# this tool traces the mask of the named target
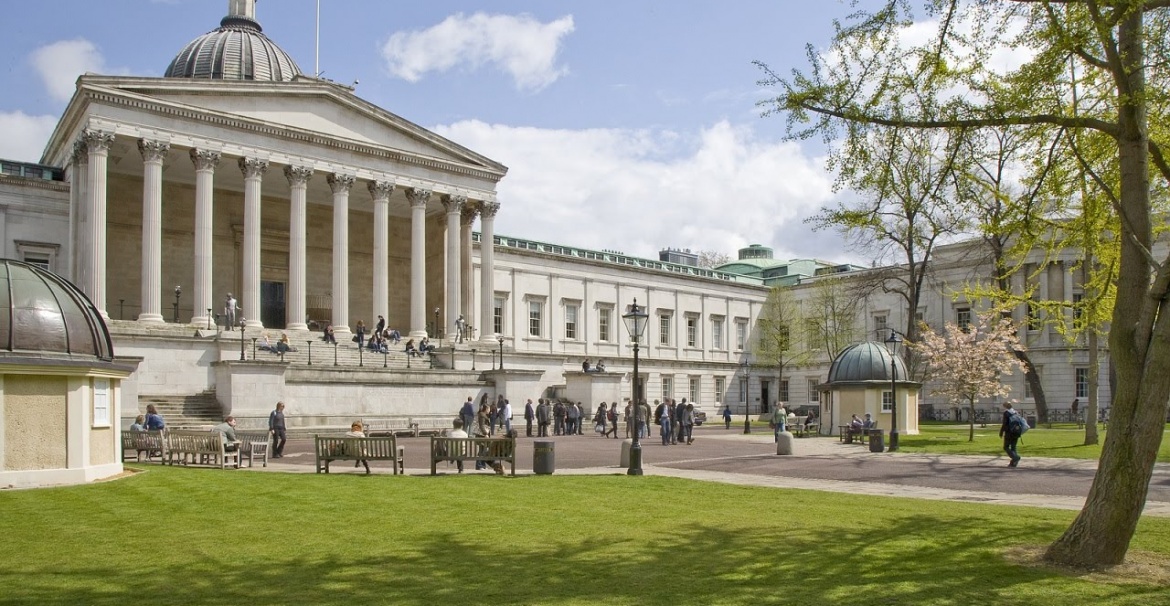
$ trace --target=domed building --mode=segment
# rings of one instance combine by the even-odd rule
[[[826,383],[821,386],[822,417],[834,435],[840,431],[840,426],[848,424],[854,414],[861,418],[868,412],[877,422],[879,428],[889,432],[892,426],[892,414],[896,399],[899,434],[918,434],[918,412],[921,383],[905,380],[909,375],[902,358],[892,355],[883,342],[867,341],[850,346],[842,351],[831,364]],[[891,368],[896,372],[896,380],[891,381]],[[896,395],[891,388],[896,385]]]
[[[120,413],[123,393],[122,382],[135,370],[136,360],[115,360],[110,334],[101,316],[80,291],[58,276],[34,265],[0,258],[0,356],[0,487],[27,487],[84,483],[123,472],[120,455]]]
[[[292,57],[263,34],[261,25],[256,21],[254,1],[233,0],[229,6],[229,14],[221,20],[220,27],[191,41],[172,61],[165,72],[165,78],[197,78],[227,80],[291,81],[301,73]]]

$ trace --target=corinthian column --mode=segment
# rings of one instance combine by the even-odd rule
[[[81,260],[89,255],[87,212],[88,199],[86,193],[88,161],[88,152],[83,138],[74,142],[71,165],[71,192],[70,235],[69,241],[70,251],[70,279],[76,284],[81,285],[87,283],[86,270]]]
[[[90,250],[85,265],[87,281],[81,286],[103,318],[109,318],[106,309],[106,279],[107,183],[108,151],[115,138],[114,133],[87,129],[83,134],[88,154],[87,187],[87,214],[89,221],[89,240]]]
[[[461,260],[460,251],[460,219],[463,207],[467,200],[466,196],[452,195],[444,195],[440,198],[447,212],[446,257],[446,286],[445,290],[446,318],[446,326],[445,333],[450,338],[456,334],[456,321],[460,312],[460,292],[461,288],[460,269]]]
[[[484,201],[480,203],[481,225],[481,279],[480,292],[481,314],[481,340],[487,343],[494,343],[497,336],[494,331],[493,311],[494,295],[494,218],[500,207],[500,203],[493,201]]]
[[[410,307],[410,338],[419,339],[427,336],[426,325],[425,294],[425,216],[426,206],[431,194],[430,190],[415,188],[408,188],[405,193],[411,206],[411,284]]]
[[[465,204],[461,215],[460,246],[460,271],[461,283],[460,312],[470,326],[474,321],[474,289],[472,265],[473,252],[472,247],[472,236],[473,224],[479,213],[478,207],[472,204]],[[470,340],[470,334],[464,337]]]
[[[244,177],[245,187],[245,196],[243,256],[242,305],[247,328],[263,328],[260,318],[261,306],[260,296],[261,214],[261,199],[262,179],[268,167],[268,161],[256,158],[241,157],[238,162]]]
[[[306,312],[306,220],[307,184],[313,173],[312,167],[285,165],[284,173],[289,183],[291,192],[290,199],[289,266],[289,293],[288,308],[289,320],[287,330],[309,330],[305,322]]]
[[[193,304],[194,308],[192,322],[196,327],[209,325],[208,309],[214,309],[213,276],[213,192],[214,171],[220,160],[220,152],[191,148],[189,154],[196,173],[195,190],[194,262]]]
[[[355,177],[351,175],[332,173],[326,179],[333,193],[333,322],[335,336],[343,342],[348,341],[351,333],[349,326],[348,309],[349,300],[348,293],[348,209],[349,193],[355,181]]]
[[[373,308],[370,317],[370,326],[376,326],[377,316],[388,314],[388,215],[389,199],[395,187],[394,182],[382,181],[370,181],[367,187],[373,199],[374,210],[373,257]]]
[[[166,142],[138,139],[138,148],[144,160],[142,230],[141,303],[141,311],[137,320],[143,322],[160,323],[165,322],[161,313],[161,245],[162,167],[170,146]]]

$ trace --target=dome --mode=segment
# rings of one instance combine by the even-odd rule
[[[72,356],[91,356],[107,361],[113,359],[113,347],[107,327],[94,306],[82,292],[66,280],[37,266],[9,259],[0,259],[0,352],[31,354],[66,354]]]
[[[883,343],[867,341],[849,347],[842,351],[833,362],[829,371],[828,380],[830,384],[841,383],[890,382],[891,355]],[[902,358],[895,358],[897,377],[899,381],[907,381],[909,377]]]
[[[262,33],[262,28],[254,17],[254,2],[241,2],[234,0],[229,5],[229,14],[221,20],[220,27],[191,41],[174,58],[165,72],[165,77],[231,80],[290,81],[302,73],[289,55]]]

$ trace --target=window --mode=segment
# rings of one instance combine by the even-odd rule
[[[662,394],[661,393],[662,398],[671,398],[673,393],[673,377],[664,376],[661,378]]]
[[[726,381],[726,377],[715,377],[715,397],[717,401],[721,402],[725,401]]]
[[[887,413],[892,412],[893,408],[893,391],[882,391],[882,403],[881,410],[883,413]]]
[[[749,378],[745,377],[741,377],[739,384],[739,402],[746,405],[748,401]]]
[[[570,304],[565,306],[565,340],[578,340],[578,313],[579,307],[575,304]]]
[[[966,332],[969,330],[971,323],[971,311],[969,307],[956,308],[956,323],[962,332]]]
[[[789,380],[781,380],[779,384],[779,392],[778,397],[780,401],[786,403],[790,401],[789,388]]]
[[[696,402],[699,400],[700,384],[700,377],[691,376],[689,380],[689,397],[692,402]]]
[[[916,325],[921,325],[925,322],[926,308],[924,307],[919,307],[914,314],[914,321]]]
[[[699,320],[697,316],[689,316],[686,318],[687,334],[687,346],[692,348],[697,346],[698,334],[698,322]]]
[[[101,378],[95,378],[93,386],[93,416],[92,425],[95,427],[110,427],[111,423],[110,418],[110,383],[109,379]]]
[[[725,349],[724,342],[723,330],[724,326],[724,320],[722,317],[712,318],[712,350],[721,350]]]
[[[745,348],[747,333],[747,322],[743,319],[736,319],[736,350],[741,351]]]
[[[543,302],[539,301],[529,301],[529,335],[535,337],[540,337],[542,334],[542,328]]]
[[[1089,369],[1084,367],[1077,367],[1075,370],[1075,397],[1080,398],[1088,398],[1089,392]]]
[[[54,271],[55,260],[59,246],[55,244],[51,244],[16,240],[15,242],[19,258],[23,261],[32,265],[35,265],[47,271]]]
[[[819,384],[819,380],[814,378],[807,379],[808,393],[808,403],[819,403],[820,399],[820,395],[817,386]]]
[[[887,320],[888,316],[885,314],[873,315],[874,335],[880,340],[888,336],[888,325]]]
[[[667,346],[671,345],[671,315],[668,313],[660,313],[659,318],[659,341],[660,345]]]
[[[1027,331],[1038,331],[1042,329],[1039,309],[1031,302],[1026,303],[1027,325]]]
[[[493,324],[493,332],[500,335],[504,334],[504,316],[505,298],[498,296],[494,298],[493,307],[493,316],[492,320]]]
[[[610,342],[610,325],[611,309],[608,307],[603,307],[598,309],[598,327],[599,333],[598,340],[602,342]]]
[[[1080,320],[1083,314],[1083,303],[1084,293],[1075,293],[1072,295],[1073,315],[1074,320]]]

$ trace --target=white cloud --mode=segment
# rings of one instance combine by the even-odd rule
[[[814,159],[805,157],[797,143],[758,141],[751,130],[721,121],[694,134],[647,130],[594,129],[573,131],[492,125],[477,121],[463,121],[434,130],[509,166],[509,174],[498,187],[501,206],[496,233],[595,249],[612,249],[655,259],[660,248],[671,247],[722,251],[734,255],[737,249],[750,243],[772,244],[774,235],[783,225],[798,224],[832,197],[831,179]],[[776,258],[814,256],[812,241],[821,237],[810,234],[806,242],[789,241],[776,246]]]
[[[427,72],[448,70],[460,66],[475,70],[487,63],[510,75],[520,90],[541,90],[566,73],[568,69],[555,63],[562,39],[575,29],[572,15],[547,23],[542,23],[530,16],[492,15],[477,13],[469,16],[459,13],[426,30],[393,33],[383,47],[382,53],[392,74],[411,82],[418,82]]]
[[[57,101],[68,101],[73,95],[76,79],[81,75],[88,72],[101,73],[108,73],[102,56],[94,44],[84,39],[59,41],[36,49],[30,56],[31,61],[52,98]]]
[[[0,133],[5,134],[0,139],[0,158],[30,162],[39,162],[43,150],[56,124],[56,118],[50,115],[40,116],[30,116],[19,111],[14,112],[0,112]]]

